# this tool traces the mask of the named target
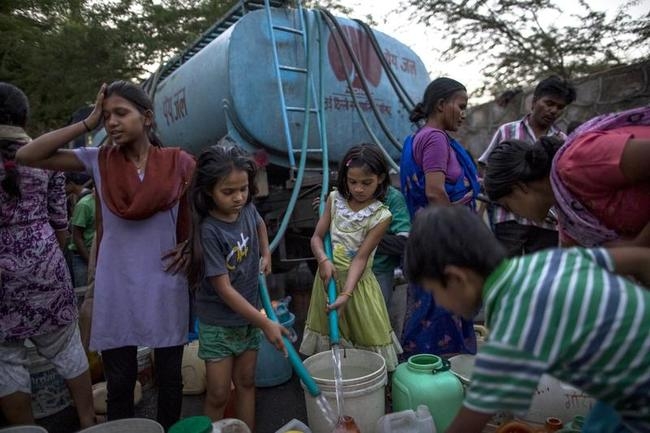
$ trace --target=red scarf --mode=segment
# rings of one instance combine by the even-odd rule
[[[108,208],[119,217],[131,220],[140,220],[148,218],[158,212],[167,210],[179,203],[179,210],[177,226],[177,241],[181,242],[188,238],[191,220],[189,205],[186,195],[196,163],[193,157],[179,148],[161,148],[152,146],[149,150],[144,179],[140,180],[137,170],[134,165],[117,146],[105,146],[100,149],[98,162],[102,185],[102,195]],[[102,222],[100,214],[98,221]]]

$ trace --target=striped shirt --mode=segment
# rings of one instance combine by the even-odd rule
[[[484,413],[503,411],[521,413],[528,410],[540,378],[545,373],[574,386],[613,407],[621,414],[624,424],[634,432],[650,432],[650,292],[613,273],[613,264],[606,250],[574,248],[565,250],[555,249],[504,261],[486,280],[483,293],[487,324],[491,331],[488,341],[478,354],[469,390],[464,405],[470,409]]]
[[[486,165],[490,154],[497,144],[508,139],[518,139],[530,143],[532,146],[537,140],[529,121],[530,114],[519,120],[501,125],[496,132],[487,148],[477,161]],[[548,222],[541,223],[537,223],[517,215],[500,206],[493,204],[491,207],[491,223],[493,224],[510,221],[515,221],[520,224],[527,225],[532,225],[551,230],[557,230],[556,225]],[[547,136],[555,136],[565,141],[566,135],[553,124],[546,133]]]

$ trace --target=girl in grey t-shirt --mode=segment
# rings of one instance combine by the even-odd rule
[[[191,259],[188,275],[190,286],[196,290],[195,308],[199,321],[199,357],[206,362],[207,389],[204,410],[214,421],[223,418],[225,408],[229,399],[231,380],[236,390],[236,412],[253,432],[255,413],[255,382],[254,377],[259,339],[259,327],[276,349],[285,351],[281,336],[288,331],[259,312],[258,295],[258,277],[260,270],[268,274],[271,270],[271,256],[265,224],[251,202],[255,192],[256,165],[241,149],[222,140],[220,144],[208,148],[200,155],[190,191],[194,223],[193,234],[190,239]]]

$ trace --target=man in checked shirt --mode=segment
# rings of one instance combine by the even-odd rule
[[[518,139],[529,143],[533,145],[540,136],[555,136],[564,140],[567,136],[554,125],[566,106],[572,103],[576,97],[576,92],[572,83],[557,76],[551,76],[538,83],[534,91],[531,112],[519,120],[501,125],[496,132],[487,148],[478,160],[481,165],[486,166],[490,154],[497,144],[508,139]],[[509,256],[521,255],[548,248],[558,246],[558,234],[554,222],[550,221],[539,224],[519,216],[496,204],[491,204],[489,210],[490,221],[495,235],[504,246]]]

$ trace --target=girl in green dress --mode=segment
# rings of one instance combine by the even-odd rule
[[[379,148],[370,144],[362,144],[351,148],[340,162],[337,190],[329,194],[324,213],[319,220],[311,240],[312,251],[319,263],[318,274],[314,281],[310,305],[300,352],[309,355],[330,349],[329,331],[327,319],[328,310],[339,309],[340,317],[339,322],[342,346],[375,351],[383,356],[388,370],[393,371],[397,365],[397,354],[401,353],[401,346],[391,327],[387,310],[379,284],[371,269],[375,251],[380,240],[390,225],[391,213],[381,200],[387,191],[389,183],[388,167]],[[337,284],[338,296],[332,304],[327,303],[326,289],[329,278],[334,278]],[[332,239],[333,253],[333,262],[328,259],[324,249],[323,239],[329,230]]]

